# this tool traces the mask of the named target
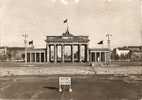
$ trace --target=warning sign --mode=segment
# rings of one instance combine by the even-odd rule
[[[71,77],[59,77],[59,85],[71,85]]]

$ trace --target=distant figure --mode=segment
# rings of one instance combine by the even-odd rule
[[[97,61],[100,62],[100,57],[99,58],[98,56]]]
[[[101,60],[100,55],[97,59],[98,61],[98,65],[101,66]]]

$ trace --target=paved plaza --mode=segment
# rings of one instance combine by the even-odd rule
[[[60,64],[49,64],[32,64],[16,63],[12,63],[8,62],[10,63],[0,63],[0,100],[88,100],[141,100],[142,96],[142,67],[140,66],[94,66],[94,67],[82,64],[66,65],[65,63],[64,65]],[[59,88],[58,81],[58,77],[61,76],[68,76],[72,77],[72,87],[73,91],[70,93],[67,86],[63,86],[63,92],[58,92]]]
[[[68,91],[68,87],[63,87],[63,92],[60,93],[58,90],[59,89],[58,84],[58,77],[49,77],[45,76],[39,77],[25,77],[21,76],[23,77],[10,77],[0,78],[0,100],[141,100],[142,96],[142,81],[129,81],[129,79],[125,78],[119,78],[115,79],[109,78],[112,76],[92,76],[84,77],[80,76],[76,77],[77,76],[72,76],[72,87],[73,91],[71,92]]]
[[[106,66],[107,65],[103,66],[99,65],[95,66],[90,66],[86,64],[33,64],[15,63],[0,63],[0,76],[8,76],[25,75],[95,75],[106,74],[110,75],[114,74],[117,75],[122,75],[126,76],[130,74],[136,74],[141,75],[142,73],[142,67],[140,66],[114,66],[116,65]]]

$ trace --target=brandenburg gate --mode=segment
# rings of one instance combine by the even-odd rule
[[[107,63],[109,58],[108,57],[108,53],[110,53],[109,49],[102,48],[100,49],[94,48],[96,49],[91,48],[91,49],[88,48],[88,44],[89,40],[88,36],[84,36],[80,35],[78,36],[74,35],[69,32],[68,27],[67,19],[63,22],[66,23],[67,23],[67,28],[65,32],[62,35],[58,36],[46,36],[46,41],[45,39],[46,44],[46,48],[34,49],[35,48],[28,49],[26,55],[27,53],[27,58],[25,62],[28,62],[33,63],[31,62],[40,63],[72,63],[76,62],[83,63],[90,62],[99,63],[97,62]]]
[[[34,63],[72,63],[76,62],[83,63],[89,63],[87,62],[94,63],[107,63],[109,60],[109,54],[110,52],[108,48],[88,48],[88,43],[89,41],[88,36],[76,36],[70,33],[67,28],[67,31],[61,35],[59,36],[47,36],[45,41],[46,43],[46,48],[34,48],[28,49],[27,54],[27,62]]]
[[[45,41],[46,43],[46,59],[47,61],[46,62],[56,63],[73,62],[71,63],[78,62],[88,62],[89,60],[89,56],[88,43],[89,41],[88,36],[75,36],[68,31],[68,28],[67,31],[60,36],[47,36]]]

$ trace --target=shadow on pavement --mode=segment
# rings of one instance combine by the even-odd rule
[[[46,86],[42,88],[47,88],[51,90],[54,90],[58,91],[59,89],[60,88],[50,86]]]

